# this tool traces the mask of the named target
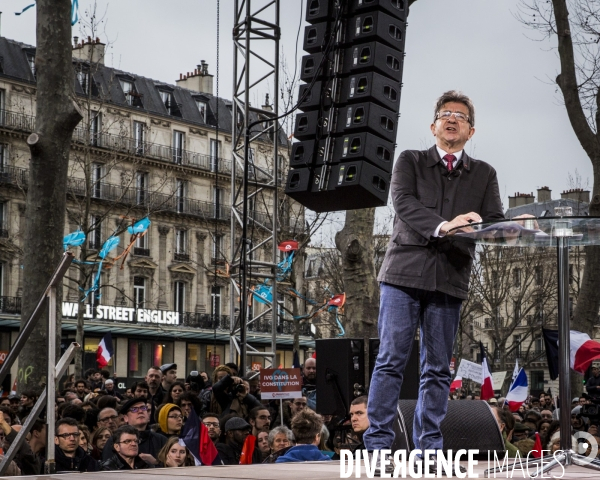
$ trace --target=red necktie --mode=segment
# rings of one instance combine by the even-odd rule
[[[456,159],[457,158],[453,155],[451,154],[447,154],[442,158],[447,161],[447,168],[448,172],[451,172],[453,168],[453,163]]]

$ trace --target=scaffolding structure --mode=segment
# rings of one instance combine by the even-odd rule
[[[234,58],[232,124],[231,220],[230,266],[230,314],[232,319],[230,333],[230,361],[235,361],[237,353],[241,375],[245,375],[248,354],[265,357],[273,366],[276,358],[276,340],[278,320],[276,267],[278,258],[277,237],[278,226],[279,132],[277,119],[279,82],[280,0],[235,0],[233,37]],[[271,316],[271,351],[260,352],[247,343],[247,332],[249,325]],[[261,314],[254,316],[252,307],[252,283],[263,283],[267,278],[272,289],[272,300]],[[253,141],[264,136],[272,138],[273,148],[271,165],[255,165],[250,146]],[[271,111],[251,106],[251,99],[260,98],[266,90],[273,102]],[[254,215],[258,199],[267,207],[270,222]],[[262,261],[255,259],[260,250],[271,251],[271,261]],[[259,239],[255,244],[253,240],[257,231]],[[253,72],[259,73],[255,78],[251,77]],[[244,178],[240,184],[238,178]]]

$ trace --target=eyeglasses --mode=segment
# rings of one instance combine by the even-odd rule
[[[469,116],[461,112],[454,112],[447,110],[443,111],[439,111],[436,116],[438,120],[439,119],[448,120],[453,114],[455,116],[456,120],[463,122],[469,122]]]
[[[105,422],[111,420],[115,421],[114,420],[118,419],[118,415],[115,415],[107,417],[97,420],[100,422]],[[133,409],[132,410],[133,412]]]
[[[149,409],[148,408],[146,405],[141,405],[143,406],[136,407],[132,407],[128,410],[132,413],[145,412]]]
[[[136,439],[129,439],[124,441],[118,442],[120,444],[130,445],[135,444],[139,444],[140,442],[140,440]]]
[[[217,428],[219,427],[219,423],[217,422],[203,422],[206,427],[213,427]]]
[[[182,416],[184,415],[168,415],[168,418],[171,419],[175,419],[177,420],[185,418]]]
[[[73,432],[75,433],[70,433],[56,434],[57,437],[65,439],[70,438],[68,437],[78,438],[80,434],[79,432]]]

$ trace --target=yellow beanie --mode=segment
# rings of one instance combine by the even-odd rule
[[[181,413],[180,407],[176,405],[171,403],[167,403],[161,408],[158,417],[158,422],[161,429],[164,433],[168,433],[168,414],[174,409],[178,409]]]

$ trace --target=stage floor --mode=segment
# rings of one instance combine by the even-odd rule
[[[230,479],[235,480],[281,480],[340,479],[340,466],[338,462],[307,462],[305,463],[294,463],[244,466],[193,467],[170,469],[159,469],[79,474],[75,478],[71,474],[63,475],[52,475],[13,477],[0,477],[10,479],[60,479],[73,478],[84,480],[115,480],[115,474],[121,480],[125,476],[132,476],[132,480],[136,478],[147,478],[153,480],[161,478],[175,478],[179,480],[197,479],[214,480]],[[600,480],[600,472],[591,470],[576,466],[571,466],[565,470],[564,475],[560,468],[553,470],[544,478],[561,478],[565,480]],[[498,473],[494,478],[530,478],[518,469],[513,472]],[[488,462],[483,461],[473,469],[479,478],[485,478],[483,474]],[[360,478],[366,479],[367,477],[363,466]],[[356,478],[354,471],[350,479]]]

